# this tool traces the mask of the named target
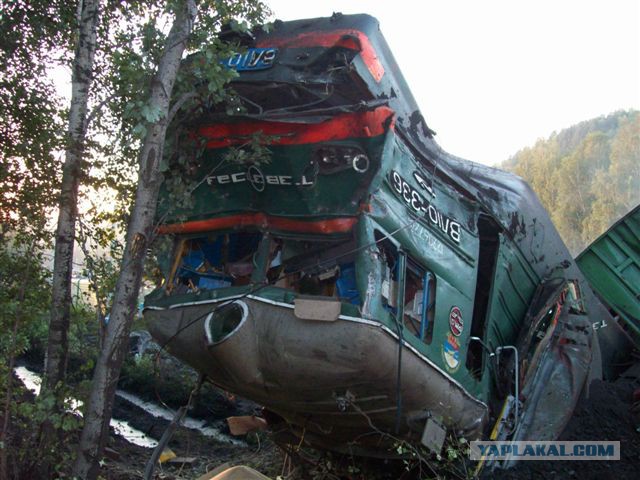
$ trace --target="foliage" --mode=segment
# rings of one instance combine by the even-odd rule
[[[502,166],[523,177],[532,187],[547,210],[572,254],[576,255],[605,231],[608,227],[640,202],[640,111],[621,111],[613,114],[584,122],[554,134],[545,140],[539,140],[533,147],[522,149]]]
[[[316,449],[306,446],[304,441],[294,445],[280,445],[295,466],[287,472],[277,476],[275,480],[293,480],[302,479],[325,480],[389,480],[394,479],[437,480],[450,479],[469,480],[475,477],[475,466],[469,459],[470,446],[467,440],[451,434],[446,437],[441,454],[435,454],[418,442],[395,439],[388,453],[388,458],[361,457],[354,454],[339,453]],[[390,440],[391,436],[385,434]]]
[[[48,304],[46,295],[41,292],[46,285],[48,273],[42,266],[41,252],[33,239],[29,245],[21,242],[25,239],[20,235],[13,235],[10,239],[5,238],[0,245],[0,328],[4,334],[0,337],[0,392],[2,392],[2,414],[0,436],[0,478],[8,478],[8,467],[16,461],[12,457],[21,454],[12,447],[19,431],[14,423],[16,406],[14,402],[15,392],[15,381],[13,377],[13,369],[16,357],[24,352],[28,348],[35,324],[46,315]]]
[[[10,357],[15,357],[25,352],[30,344],[30,339],[36,335],[46,317],[49,305],[48,286],[49,273],[43,266],[42,252],[32,248],[28,249],[11,242],[0,244],[0,330],[7,333],[0,336],[0,361],[6,365]],[[16,321],[19,325],[15,339],[10,333]]]
[[[413,472],[416,479],[438,479],[445,478],[468,479],[473,478],[473,471],[469,459],[470,450],[468,441],[463,437],[459,437],[450,433],[445,440],[441,453],[434,454],[422,445],[400,441],[396,443],[395,452],[402,457],[402,461],[407,472]]]
[[[223,24],[230,23],[237,31],[247,31],[251,25],[261,20],[266,10],[261,2],[253,0],[237,2],[218,0],[199,2],[199,17],[189,43],[191,55],[181,70],[175,90],[174,102],[167,118],[146,99],[165,41],[168,21],[181,2],[156,0],[148,2],[103,2],[98,30],[98,48],[92,74],[94,81],[89,102],[93,109],[87,120],[88,132],[85,154],[80,166],[81,189],[79,202],[80,228],[78,238],[85,252],[86,272],[99,303],[97,323],[90,312],[78,307],[73,310],[70,337],[71,359],[78,353],[91,357],[88,338],[109,308],[133,195],[138,153],[148,125],[158,121],[184,120],[205,111],[213,103],[221,102],[225,96],[224,87],[236,72],[222,68],[219,61],[239,46],[229,46],[216,36]],[[0,271],[3,291],[0,295],[1,325],[7,333],[16,328],[15,335],[5,335],[0,341],[3,388],[10,377],[10,361],[26,349],[32,339],[43,337],[49,288],[42,252],[52,235],[46,224],[59,192],[60,166],[59,152],[65,149],[64,123],[66,115],[49,74],[53,67],[71,64],[73,47],[77,42],[77,3],[56,1],[0,1],[0,25],[4,34],[0,42],[0,107],[3,113],[0,123],[0,244]],[[165,149],[166,157],[184,158],[184,131],[176,128]],[[16,415],[32,415],[34,420],[49,419],[54,428],[65,426],[55,416],[37,413],[50,410],[25,403],[36,409],[28,412],[11,411]],[[91,370],[94,361],[88,361],[85,368]]]
[[[39,442],[37,424],[30,422],[47,419],[61,427],[70,425],[65,418],[53,416],[46,396],[31,402],[19,391],[11,373],[16,357],[24,353],[34,339],[44,334],[50,304],[50,275],[45,266],[45,253],[51,239],[51,232],[46,226],[58,193],[60,164],[58,152],[64,148],[64,119],[66,114],[56,93],[50,71],[68,62],[74,41],[76,8],[73,3],[55,0],[49,1],[36,0],[30,1],[17,0],[0,3],[0,27],[3,33],[0,43],[0,170],[0,301],[0,327],[4,333],[0,341],[0,389],[3,393],[3,421],[0,477],[24,475],[28,478],[30,469],[38,465],[39,460],[48,458],[49,450]],[[34,457],[32,451],[39,449],[43,455]]]
[[[22,386],[15,386],[10,412],[10,421],[13,433],[8,438],[5,445],[9,467],[8,478],[20,479],[47,478],[62,478],[68,473],[70,463],[73,459],[74,452],[72,447],[81,418],[76,414],[71,413],[72,406],[69,401],[65,402],[65,410],[61,413],[56,413],[54,409],[55,400],[52,394],[35,397]],[[61,432],[55,444],[44,445],[41,441],[40,426],[46,419]],[[45,462],[53,467],[51,472],[43,472],[41,467]]]
[[[60,0],[0,0],[0,109],[0,199],[0,235],[8,230],[25,233],[29,232],[41,238],[46,236],[46,229],[41,229],[39,223],[34,224],[33,219],[42,219],[54,203],[58,180],[59,162],[54,153],[62,148],[64,133],[63,123],[64,113],[61,102],[56,93],[49,71],[67,61],[73,34],[70,25],[75,19],[75,7],[73,3]]]
[[[67,471],[73,455],[71,447],[81,418],[70,413],[71,405],[69,400],[65,400],[62,412],[54,408],[54,397],[52,393],[34,397],[23,389],[13,375],[12,371],[16,358],[26,353],[35,344],[43,345],[47,336],[48,312],[50,305],[50,273],[45,267],[43,244],[24,234],[13,234],[0,243],[0,328],[4,333],[0,338],[0,391],[2,395],[2,419],[8,423],[3,427],[0,450],[6,461],[6,478],[41,478]],[[77,382],[87,375],[92,367],[96,349],[90,347],[91,328],[95,325],[92,315],[80,307],[72,310],[72,327],[70,333],[70,345],[71,361],[76,364],[74,370]],[[42,424],[46,421],[60,433],[53,443],[43,443]],[[49,472],[39,471],[43,464],[53,469]],[[71,398],[68,388],[63,397]],[[78,390],[72,393],[78,398]]]

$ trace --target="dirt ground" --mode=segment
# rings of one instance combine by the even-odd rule
[[[274,445],[264,433],[252,433],[240,439],[234,444],[218,441],[199,432],[185,427],[179,427],[167,446],[177,455],[176,460],[180,458],[189,460],[185,462],[168,461],[157,466],[155,479],[193,479],[224,464],[233,465],[247,465],[273,478],[282,473],[284,457],[280,450]],[[154,449],[136,446],[128,442],[112,431],[109,444],[109,451],[104,463],[102,474],[108,480],[142,479],[145,467]],[[143,410],[116,396],[113,418],[125,420],[133,427],[156,439],[160,439],[170,422],[150,415]],[[225,433],[229,432],[224,421],[214,421],[209,425],[218,427]]]
[[[205,473],[223,465],[247,465],[275,479],[282,471],[284,458],[280,450],[265,436],[252,434],[240,445],[222,444],[195,431],[180,427],[167,446],[177,455],[176,461],[181,458],[186,459],[184,463],[171,461],[160,464],[156,467],[154,479],[186,479],[193,480]],[[103,478],[110,480],[142,479],[147,461],[154,450],[133,445],[112,432],[102,471]],[[148,432],[155,435],[157,431],[163,430],[161,423],[167,424],[156,419],[156,425]]]
[[[179,457],[189,461],[183,462],[166,462],[158,466],[155,471],[155,479],[185,479],[194,480],[203,474],[225,464],[231,466],[240,464],[249,466],[274,479],[279,475],[283,474],[284,456],[281,450],[277,448],[264,432],[248,434],[244,437],[236,439],[234,444],[218,441],[199,432],[185,427],[179,427],[167,446]],[[142,479],[147,462],[154,450],[132,444],[116,433],[112,427],[101,471],[101,477],[108,480],[129,480]],[[129,425],[155,439],[160,439],[168,425],[168,421],[151,415],[142,409],[116,395],[114,405],[113,418],[126,421]],[[225,419],[226,415],[242,415],[254,413],[256,405],[243,399],[229,399],[222,394],[220,404],[208,407],[204,416],[199,417],[192,412],[188,414],[205,420],[206,426],[218,428],[222,433],[229,434]],[[42,369],[42,358],[24,356],[18,364],[40,374]],[[34,395],[21,387],[22,402],[31,402]],[[20,384],[19,378],[14,377],[16,385]]]
[[[513,469],[505,471],[483,472],[482,478],[503,480],[552,478],[557,479],[602,480],[612,479],[619,480],[640,478],[640,447],[639,418],[633,411],[634,393],[638,388],[638,383],[628,379],[621,379],[613,383],[596,381],[591,385],[589,397],[583,399],[562,436],[561,440],[619,440],[621,444],[621,461],[532,461],[522,462]],[[194,461],[186,464],[166,463],[156,469],[158,479],[194,479],[203,473],[223,464],[233,465],[242,464],[250,466],[274,479],[279,475],[286,477],[285,456],[269,439],[266,434],[250,434],[241,445],[222,444],[195,431],[181,428],[168,446],[180,457],[193,457]],[[134,446],[114,434],[110,446],[118,455],[110,454],[102,470],[105,478],[117,480],[141,478],[146,463],[152,450]],[[116,417],[130,421],[131,425],[157,438],[161,436],[168,422],[144,415],[121,399],[116,406]]]

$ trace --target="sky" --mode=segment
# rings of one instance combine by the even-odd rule
[[[334,12],[371,14],[379,20],[381,29],[429,126],[437,132],[436,140],[448,152],[470,160],[491,165],[502,162],[524,147],[576,123],[623,109],[640,109],[640,0],[439,0],[366,0],[323,0],[314,2],[301,0],[265,0],[278,19],[285,20],[329,16]]]

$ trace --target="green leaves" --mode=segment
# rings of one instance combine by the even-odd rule
[[[13,230],[37,235],[41,240],[47,237],[47,230],[42,228],[43,218],[55,202],[55,196],[58,185],[59,160],[54,155],[54,150],[63,148],[64,130],[62,123],[64,112],[48,71],[66,55],[69,38],[67,34],[57,32],[52,22],[59,20],[61,28],[69,27],[69,6],[65,7],[56,1],[50,2],[37,1],[31,2],[2,0],[0,4],[0,29],[3,33],[0,39],[0,112],[0,190],[0,222]]]
[[[271,162],[271,152],[267,146],[279,137],[263,135],[260,131],[252,134],[250,138],[245,144],[238,147],[229,147],[228,151],[223,155],[226,162],[244,165],[254,165],[267,164]]]
[[[608,228],[615,221],[640,202],[640,128],[640,113],[636,111],[621,111],[613,114],[586,121],[554,134],[546,140],[540,140],[533,146],[522,150],[502,166],[525,178],[532,187],[551,216],[557,229],[572,253],[577,254]]]
[[[58,0],[0,0],[0,100],[2,141],[0,145],[0,256],[0,329],[11,333],[15,325],[19,326],[17,334],[0,336],[0,361],[26,350],[32,337],[47,331],[43,320],[50,306],[48,278],[40,252],[49,236],[46,226],[52,205],[56,204],[60,171],[60,153],[66,146],[64,125],[66,113],[48,76],[49,70],[58,63],[69,63],[78,39],[76,19],[77,3]],[[102,2],[95,63],[82,71],[93,78],[86,121],[88,128],[84,158],[67,171],[80,172],[80,197],[102,199],[92,206],[77,200],[75,190],[68,200],[78,206],[84,228],[78,236],[86,250],[86,270],[102,309],[107,307],[117,269],[118,251],[109,251],[106,257],[94,253],[109,243],[115,245],[129,218],[138,154],[150,125],[163,120],[163,110],[148,97],[159,59],[165,49],[168,20],[185,3],[177,0],[151,0],[144,2]],[[178,168],[181,174],[175,177],[175,195],[179,203],[188,203],[197,180],[193,177],[201,144],[185,149],[190,137],[181,126],[185,121],[203,114],[212,106],[225,100],[227,84],[238,73],[221,67],[220,61],[235,49],[216,38],[222,24],[234,19],[238,31],[247,31],[264,17],[266,8],[262,2],[253,0],[204,0],[198,3],[199,13],[189,47],[194,59],[185,59],[174,92],[173,105],[178,112],[170,138],[165,147],[163,169]],[[45,395],[35,403],[23,402],[21,414],[30,420],[22,429],[27,432],[34,422],[48,421],[65,433],[77,428],[77,418],[63,413],[51,413],[55,399]],[[86,326],[83,311],[75,309],[72,324],[72,350],[86,348],[81,340]],[[246,162],[252,155],[258,162],[261,155],[256,148],[239,152],[238,161]],[[38,449],[42,456],[58,454],[48,445]],[[72,131],[84,132],[84,125],[78,124]],[[194,92],[183,104],[180,99]]]

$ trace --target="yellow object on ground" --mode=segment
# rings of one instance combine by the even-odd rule
[[[174,458],[176,458],[177,455],[170,449],[169,448],[165,448],[161,454],[158,461],[162,464],[163,463]]]
[[[197,480],[271,480],[270,478],[258,472],[251,468],[244,466],[234,466],[216,474],[218,469],[213,470],[213,471],[198,478]]]

